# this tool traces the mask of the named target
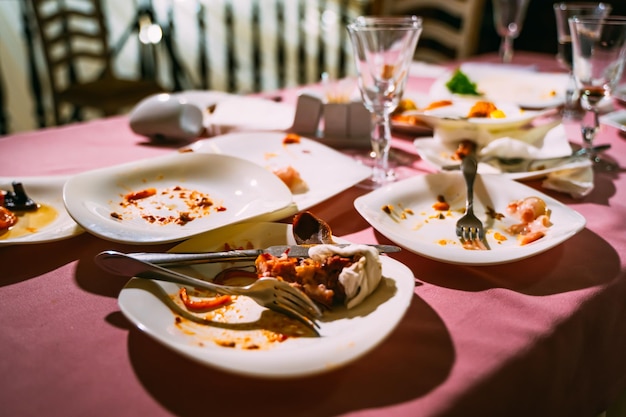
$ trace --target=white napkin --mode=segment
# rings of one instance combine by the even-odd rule
[[[435,128],[433,137],[444,144],[452,144],[455,148],[460,140],[471,140],[479,146],[479,155],[484,157],[492,155],[502,157],[547,158],[565,156],[571,154],[571,148],[567,139],[564,127],[557,120],[537,125],[532,125],[517,129],[495,131],[480,127],[474,127],[470,129],[445,129]]]
[[[548,174],[546,179],[542,182],[542,186],[545,188],[569,194],[574,198],[582,198],[588,195],[594,189],[594,176],[593,169],[591,165],[591,160],[587,166],[561,170],[549,173]]]
[[[496,156],[507,158],[520,157],[527,159],[548,158],[566,156],[571,154],[572,150],[568,142],[562,139],[567,137],[563,124],[559,124],[555,127],[550,128],[554,124],[550,124],[534,128],[529,131],[516,135],[519,139],[508,136],[491,141],[478,152],[481,157]],[[569,194],[575,198],[582,198],[589,194],[594,188],[594,177],[591,161],[585,161],[576,167],[547,172],[547,178],[541,183],[544,188]],[[541,135],[547,127],[549,129],[545,135]],[[532,137],[540,137],[533,141]]]
[[[506,158],[510,158],[519,157],[528,159],[533,158],[548,158],[566,156],[571,154],[572,150],[568,142],[564,126],[557,121],[553,121],[545,124],[528,128],[492,134],[485,133],[491,137],[479,151],[480,157],[495,156]]]
[[[195,90],[177,93],[188,102],[197,106],[204,112],[204,119],[203,123],[208,135],[212,136],[237,131],[280,131],[290,129],[295,113],[294,106],[258,97],[241,96],[217,91],[201,91]],[[209,109],[213,109],[212,113]]]
[[[485,145],[479,148],[478,153],[481,158],[489,156],[535,158],[550,158],[570,155],[572,151],[563,124],[548,123],[528,129],[505,132],[509,135],[496,138],[491,137]],[[486,163],[479,163],[478,170],[479,174],[493,174],[504,175],[512,179],[523,180],[544,177],[543,186],[549,189],[569,194],[576,198],[580,198],[589,194],[593,189],[594,183],[591,162],[587,160],[577,160],[573,162],[539,171],[512,173],[502,173],[497,166]],[[435,138],[417,138],[414,143],[420,156],[427,162],[439,169],[444,166],[456,163],[452,158],[459,141],[451,141],[449,137],[443,142],[435,131]]]

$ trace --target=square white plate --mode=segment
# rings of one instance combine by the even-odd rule
[[[385,186],[355,200],[354,206],[370,225],[395,243],[417,254],[447,263],[483,265],[505,263],[520,260],[543,252],[563,242],[582,230],[586,223],[583,216],[554,199],[520,183],[498,176],[477,176],[474,191],[474,212],[487,228],[487,240],[492,250],[464,250],[455,233],[455,225],[464,212],[466,192],[465,183],[461,172],[452,172],[417,176]],[[544,200],[551,211],[551,225],[544,237],[530,244],[520,246],[515,237],[504,231],[507,227],[518,222],[509,216],[497,221],[486,214],[488,207],[506,216],[506,208],[510,202],[536,195]],[[438,196],[443,196],[450,206],[450,212],[439,212],[431,207],[438,201]],[[496,231],[508,238],[504,241],[498,241],[493,237]],[[393,217],[382,209],[388,205],[394,206]]]
[[[303,137],[300,138],[300,143],[284,143],[286,133],[268,132],[257,132],[255,133],[233,133],[195,142],[189,148],[198,153],[209,153],[231,155],[253,162],[269,171],[290,166],[297,170],[308,186],[307,192],[293,194],[293,200],[299,211],[305,210],[331,197],[369,177],[371,173],[371,169],[352,158],[314,140]]]
[[[257,165],[245,160],[224,155],[175,152],[169,155],[81,173],[69,179],[65,184],[63,196],[67,210],[74,220],[91,233],[108,240],[134,244],[154,244],[178,241],[213,229],[263,216],[264,220],[275,220],[296,213],[290,191],[279,178]],[[151,222],[147,216],[178,216],[188,210],[185,200],[179,201],[170,191],[163,197],[162,193],[177,186],[207,194],[214,204],[209,210],[198,215],[191,213],[196,218],[182,225],[172,222]],[[137,201],[139,209],[130,206],[130,214],[121,204],[126,194],[143,190],[155,187],[157,195]],[[111,215],[122,211],[125,219],[119,220]]]
[[[238,298],[232,307],[237,320],[227,320],[219,324],[186,320],[185,311],[171,302],[180,288],[175,284],[132,279],[120,293],[118,303],[125,316],[139,328],[161,343],[179,353],[200,363],[229,372],[250,376],[277,378],[299,377],[332,371],[361,357],[385,340],[403,317],[414,295],[415,278],[409,268],[388,256],[381,256],[383,279],[378,288],[360,304],[349,310],[341,306],[325,312],[319,322],[319,337],[290,337],[280,341],[271,336],[263,323],[272,325],[270,312],[254,303],[243,304],[243,300]],[[225,244],[235,247],[262,247],[281,244],[294,244],[291,225],[274,223],[244,223],[228,227],[189,239],[174,248],[172,252],[189,252],[223,250]],[[183,272],[200,278],[209,279],[222,269],[233,264],[215,264],[179,268]],[[217,311],[216,317],[222,319],[229,313]],[[255,349],[246,348],[251,342],[258,343]],[[337,243],[349,243],[337,238]],[[278,325],[278,332],[284,325]]]

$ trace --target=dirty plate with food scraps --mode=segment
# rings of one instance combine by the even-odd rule
[[[472,99],[456,99],[449,99],[450,104],[441,106],[427,110],[410,110],[403,113],[404,117],[411,116],[415,117],[435,129],[481,128],[488,130],[505,130],[516,129],[528,124],[534,119],[544,115],[543,111],[526,110],[522,109],[517,105],[509,102],[490,102],[497,108],[499,116],[495,117],[468,117],[472,108],[480,100]]]
[[[395,131],[408,134],[413,134],[418,136],[431,135],[433,131],[433,127],[425,123],[417,117],[413,116],[409,113],[421,108],[428,106],[431,102],[430,98],[426,94],[415,91],[406,91],[401,102],[396,110],[392,114],[390,118],[391,128]]]
[[[560,106],[564,103],[566,89],[569,78],[567,73],[535,72],[532,67],[527,67],[472,63],[462,64],[460,70],[468,77],[470,81],[476,83],[477,90],[483,94],[482,98],[493,101],[507,101],[512,102],[523,108],[534,109],[542,109]],[[439,77],[432,85],[429,94],[433,100],[450,98],[459,96],[450,92],[446,85],[454,73],[450,72]]]
[[[176,152],[169,155],[81,173],[71,178],[66,182],[63,193],[66,208],[75,221],[91,233],[107,240],[135,244],[154,244],[178,241],[211,230],[250,219],[275,220],[286,217],[296,212],[290,191],[279,178],[257,165],[245,160],[224,155]]]
[[[258,132],[256,133],[233,133],[199,141],[180,151],[189,150],[198,153],[222,154],[236,156],[254,163],[270,172],[291,167],[298,173],[304,183],[304,187],[293,192],[293,200],[299,211],[307,209],[337,194],[369,177],[372,170],[354,159],[314,140],[294,135],[287,139],[287,134],[283,132]]]
[[[455,233],[455,225],[465,210],[466,186],[461,172],[453,172],[412,177],[380,188],[355,200],[354,206],[364,219],[378,231],[397,244],[417,254],[446,263],[479,265],[500,264],[524,259],[541,253],[562,243],[580,231],[587,224],[583,216],[554,199],[534,189],[504,177],[477,175],[474,192],[474,211],[487,229],[486,238],[491,250],[468,250],[463,247]],[[547,230],[545,236],[534,242],[521,246],[516,237],[506,231],[508,227],[519,222],[507,214],[506,208],[511,202],[533,196],[542,198],[551,212],[550,220],[552,224]],[[434,204],[442,200],[449,204],[450,210],[440,211],[433,208]],[[505,216],[500,219],[498,214]]]
[[[80,234],[85,231],[68,215],[63,202],[63,187],[68,177],[62,176],[49,176],[45,177],[6,177],[0,178],[0,190],[13,191],[12,182],[22,183],[28,197],[35,201],[39,206],[38,211],[18,213],[18,220],[15,226],[7,231],[0,231],[0,246],[9,245],[43,243],[66,239]]]
[[[191,313],[181,303],[178,296],[179,286],[169,283],[132,278],[119,295],[118,303],[125,316],[139,328],[161,343],[177,352],[202,364],[229,372],[250,376],[277,378],[299,377],[331,371],[356,360],[384,341],[402,319],[413,297],[415,281],[410,269],[392,258],[381,256],[383,279],[377,289],[360,304],[349,310],[341,306],[325,312],[319,322],[319,337],[314,336],[297,321],[259,306],[246,297],[238,297],[227,307],[201,313]],[[233,225],[192,238],[173,248],[172,252],[221,251],[226,247],[265,247],[273,245],[294,244],[291,225],[262,222]],[[202,279],[211,279],[220,271],[234,264],[205,264],[177,268],[177,270]],[[349,243],[341,239],[336,239],[337,243]]]

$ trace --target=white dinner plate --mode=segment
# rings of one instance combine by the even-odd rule
[[[171,301],[176,295],[179,287],[175,284],[132,279],[120,293],[118,303],[124,315],[139,328],[173,350],[200,363],[229,372],[251,376],[276,378],[297,377],[327,372],[347,364],[361,357],[385,340],[401,320],[410,304],[414,293],[415,278],[409,268],[388,256],[381,256],[383,280],[377,289],[359,305],[350,310],[340,307],[325,312],[320,322],[319,337],[290,337],[283,341],[275,341],[265,327],[254,323],[259,317],[271,313],[244,297],[236,299],[236,303],[248,300],[248,305],[236,305],[235,315],[241,316],[240,321],[253,323],[248,330],[226,325],[221,327],[181,319],[182,308],[176,308]],[[191,239],[174,248],[174,252],[217,250],[223,249],[224,245],[264,247],[269,245],[294,243],[290,225],[273,223],[253,223],[235,225]],[[221,264],[205,264],[179,269],[188,274],[206,278],[213,276],[225,266]],[[247,348],[251,340],[256,344],[256,349]]]
[[[189,148],[196,152],[232,155],[253,162],[270,171],[291,166],[296,170],[307,185],[307,191],[293,194],[293,200],[299,211],[307,209],[335,195],[369,177],[371,169],[359,163],[354,159],[316,141],[304,137],[300,137],[300,143],[284,144],[285,133],[269,132],[245,133],[233,133],[195,142]]]
[[[564,97],[568,80],[568,74],[562,73],[537,72],[525,67],[505,66],[496,64],[468,63],[459,67],[468,77],[471,81],[476,83],[478,91],[484,94],[485,98],[494,101],[506,101],[515,103],[524,108],[539,109],[556,107],[564,103]],[[439,77],[432,85],[430,91],[430,96],[435,99],[455,97],[445,86],[454,73],[450,72]]]
[[[20,217],[17,224],[8,232],[0,235],[0,246],[22,244],[44,243],[69,238],[85,232],[68,214],[63,203],[63,187],[68,177],[63,176],[48,176],[46,177],[6,177],[0,178],[0,190],[13,191],[12,182],[22,182],[27,195],[42,207],[37,212],[29,213]],[[36,225],[41,222],[41,226]]]
[[[66,182],[63,193],[66,208],[75,221],[91,233],[108,240],[134,244],[152,244],[178,241],[223,226],[256,218],[274,220],[285,217],[296,212],[289,189],[274,175],[257,165],[245,160],[224,155],[175,152],[169,155],[81,173],[71,178]],[[193,210],[187,206],[192,191],[201,193],[213,204],[205,209]],[[122,205],[125,195],[142,191],[150,188],[156,189],[156,195],[138,200],[136,205],[128,204]],[[188,212],[194,220],[186,222],[167,221],[171,218],[182,219]],[[189,191],[183,196],[176,190],[177,186]]]
[[[476,103],[477,99],[451,98],[452,104],[424,111],[416,110],[407,111],[402,114],[417,117],[430,126],[435,129],[441,129],[481,128],[491,131],[499,131],[519,128],[530,123],[532,120],[545,114],[543,111],[523,110],[518,105],[508,102],[494,102],[494,105],[505,114],[505,117],[499,118],[491,118],[483,117],[467,118],[471,108]]]
[[[291,127],[295,114],[295,106],[285,103],[275,102],[269,99],[260,97],[244,96],[216,91],[189,90],[174,94],[204,111],[204,125],[210,133],[215,135],[235,130],[258,131],[274,131],[285,130]]]
[[[516,261],[539,254],[563,242],[582,230],[586,223],[583,216],[554,199],[520,183],[498,176],[477,176],[474,191],[474,212],[487,228],[487,240],[492,250],[467,250],[462,247],[455,233],[455,225],[464,212],[466,192],[465,183],[461,172],[452,172],[418,176],[385,186],[355,200],[355,208],[375,229],[397,244],[413,252],[429,258],[448,263],[481,265],[498,264]],[[505,231],[506,227],[519,222],[505,213],[509,202],[536,195],[544,200],[551,211],[551,224],[545,236],[534,242],[521,247],[516,238]],[[441,195],[450,206],[450,212],[438,212],[432,207]],[[488,207],[505,216],[502,220],[495,220],[486,214]],[[494,239],[495,231],[508,239],[503,241]],[[383,208],[389,205],[395,209],[390,214]]]

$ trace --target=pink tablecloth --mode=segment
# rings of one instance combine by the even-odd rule
[[[411,268],[417,280],[414,299],[406,316],[388,340],[357,362],[323,375],[287,381],[248,379],[203,367],[172,352],[132,326],[119,311],[116,298],[126,279],[106,274],[94,265],[92,256],[104,249],[132,250],[87,234],[55,243],[0,248],[0,414],[6,416],[193,416],[204,415],[333,416],[593,416],[604,410],[626,386],[626,175],[626,141],[614,128],[604,127],[599,141],[613,144],[607,155],[622,166],[616,173],[596,175],[596,188],[588,197],[577,201],[563,194],[547,192],[585,216],[588,225],[581,233],[546,253],[516,263],[486,267],[456,266],[430,260],[406,251],[393,256]],[[0,176],[69,174],[167,153],[180,144],[167,148],[152,145],[130,131],[125,116],[0,138]],[[330,223],[336,235],[358,242],[388,242],[357,214],[351,203],[366,191],[355,187],[311,209]],[[411,137],[394,138],[394,150],[408,164],[403,173],[417,175],[431,171],[413,150]],[[517,54],[520,63],[553,64],[553,57]],[[433,79],[412,78],[410,88],[425,90]],[[571,142],[579,142],[577,126],[568,126]]]

